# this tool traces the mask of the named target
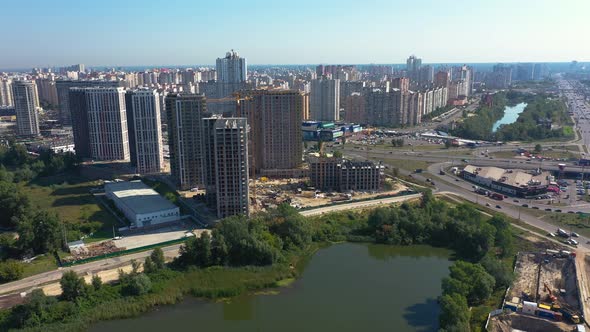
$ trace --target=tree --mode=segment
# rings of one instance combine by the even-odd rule
[[[165,268],[165,259],[164,254],[161,248],[155,248],[150,255],[150,257],[153,263],[158,270]]]
[[[211,237],[209,232],[203,231],[199,237],[196,241],[196,257],[195,255],[196,261],[196,265],[202,267],[206,267],[210,266],[212,262],[211,257]]]
[[[513,270],[504,264],[501,260],[495,259],[488,255],[482,259],[481,264],[485,269],[495,280],[495,286],[498,288],[502,288],[510,286],[512,282],[513,278]]]
[[[456,326],[469,326],[470,313],[466,298],[457,293],[453,293],[451,294],[445,294],[439,299],[440,307],[439,323],[441,328],[445,331],[469,331],[469,329],[457,329]]]
[[[150,273],[156,272],[158,269],[153,262],[151,257],[147,256],[144,262],[144,272],[149,274]]]
[[[445,144],[445,148],[448,149],[452,147],[452,143],[451,140],[447,139],[444,144]]]
[[[71,270],[64,272],[60,281],[60,285],[62,289],[62,293],[61,298],[67,301],[74,301],[85,294],[86,285],[84,280],[81,276],[80,278],[74,271]]]
[[[470,305],[476,305],[481,303],[487,299],[491,294],[495,285],[495,281],[493,276],[486,272],[482,265],[469,263],[464,261],[457,261],[449,268],[451,272],[448,278],[443,279],[443,294],[449,294],[456,293],[466,297]]]
[[[92,276],[91,282],[93,289],[97,291],[101,289],[102,287],[102,279],[96,274]]]
[[[536,144],[534,148],[534,150],[536,153],[540,153],[542,152],[542,148],[541,144]]]
[[[7,282],[17,280],[21,278],[24,271],[24,267],[22,263],[18,261],[14,260],[8,260],[0,263],[0,282]]]
[[[151,290],[152,286],[151,279],[147,275],[143,274],[138,274],[130,277],[126,280],[126,284],[124,284],[123,288],[125,293],[136,296],[147,294]]]
[[[19,234],[19,241],[23,249],[30,249],[36,254],[46,253],[46,252],[60,248],[62,243],[61,232],[61,223],[56,214],[42,210],[38,210],[32,217],[28,216],[19,220],[17,231]]]
[[[223,235],[219,231],[215,230],[212,232],[211,249],[211,253],[212,265],[217,265],[222,266],[227,264],[228,254],[228,248]]]
[[[333,157],[336,158],[342,158],[343,156],[342,152],[338,150],[337,150],[333,152]]]

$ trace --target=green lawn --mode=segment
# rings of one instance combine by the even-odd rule
[[[587,237],[590,236],[590,217],[585,215],[565,213],[547,213],[539,219],[550,223],[558,227],[563,228],[567,231],[573,231]]]
[[[52,254],[49,253],[44,255],[37,258],[30,263],[24,263],[24,269],[23,273],[22,278],[24,278],[41,273],[57,269],[57,262]]]
[[[416,169],[421,169],[426,170],[430,164],[430,163],[424,161],[416,160],[396,159],[388,158],[384,158],[370,157],[371,159],[376,160],[380,160],[389,165],[398,168],[413,171]]]
[[[97,187],[97,183],[93,181],[88,181],[76,175],[62,175],[46,178],[42,178],[28,184],[22,183],[19,185],[21,190],[29,196],[33,204],[47,210],[57,213],[60,218],[68,227],[68,241],[76,240],[87,231],[93,229],[100,229],[88,240],[95,241],[112,238],[112,226],[118,227],[117,220],[106,210],[100,206],[95,198],[89,191],[92,188]]]

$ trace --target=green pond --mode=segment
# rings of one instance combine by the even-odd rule
[[[234,298],[226,302],[217,302],[195,299],[188,299],[176,305],[162,307],[137,318],[102,322],[90,329],[95,332],[138,331],[146,332],[155,331],[359,331],[435,331],[439,328],[437,320],[439,309],[436,299],[441,293],[441,279],[448,275],[451,254],[449,250],[424,246],[413,246],[405,247],[368,244],[342,243],[319,250],[308,262],[301,277],[288,287],[278,289],[278,293],[273,295],[250,294]]]

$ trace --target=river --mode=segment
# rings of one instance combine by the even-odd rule
[[[94,332],[140,331],[144,332],[161,331],[317,331],[437,331],[439,307],[436,300],[441,293],[441,281],[448,273],[450,250],[424,246],[413,246],[407,247],[367,244],[342,243],[319,250],[309,261],[300,278],[290,286],[279,290],[278,294],[270,295],[251,294],[237,297],[227,302],[217,302],[195,299],[188,299],[176,305],[162,307],[138,318],[101,322],[90,330]]]
[[[499,120],[494,123],[492,130],[492,132],[496,132],[501,125],[514,123],[518,118],[521,112],[523,112],[527,105],[528,104],[523,102],[518,104],[514,106],[506,106],[504,112],[504,116]]]

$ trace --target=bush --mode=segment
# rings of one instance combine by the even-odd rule
[[[8,260],[0,263],[0,281],[1,283],[17,280],[21,278],[24,271],[24,266],[21,262],[14,260]]]

